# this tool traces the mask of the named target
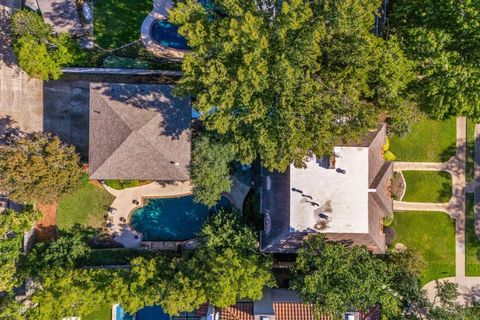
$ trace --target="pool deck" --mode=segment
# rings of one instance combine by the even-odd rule
[[[130,214],[135,208],[143,206],[142,199],[147,198],[173,197],[190,194],[192,193],[192,184],[188,181],[186,182],[153,182],[149,184],[137,187],[117,190],[103,184],[104,188],[115,197],[109,213],[109,228],[111,233],[115,235],[115,240],[127,248],[139,248],[142,240],[142,234],[132,229],[129,223],[130,218]],[[133,200],[138,201],[138,205],[134,204]]]

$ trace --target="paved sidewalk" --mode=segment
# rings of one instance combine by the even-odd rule
[[[398,201],[394,201],[393,207],[395,211],[433,211],[444,212],[448,214],[450,214],[449,209],[449,204],[447,203],[432,203],[412,202]]]
[[[446,162],[394,162],[393,165],[394,171],[449,171],[450,169],[450,160]]]
[[[448,204],[448,211],[451,217],[455,219],[456,227],[456,268],[455,277],[440,279],[442,281],[447,281],[456,282],[459,286],[459,294],[460,292],[459,302],[464,303],[474,300],[480,299],[480,277],[466,277],[465,272],[465,209],[466,183],[466,118],[457,118],[456,148],[457,147],[456,155],[448,161],[450,164],[448,170],[452,175],[452,198]],[[423,287],[427,291],[427,295],[432,299],[435,294],[435,281],[432,281]]]

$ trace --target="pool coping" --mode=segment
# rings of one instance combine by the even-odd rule
[[[172,0],[153,0],[153,9],[147,16],[144,20],[141,27],[141,40],[145,47],[149,51],[156,56],[160,58],[168,59],[174,61],[181,61],[185,54],[189,52],[189,50],[176,49],[164,46],[155,41],[151,36],[151,29],[153,24],[158,20],[168,20],[168,11],[172,6]]]
[[[143,241],[143,235],[130,225],[132,212],[145,204],[145,199],[152,198],[173,198],[192,194],[193,189],[190,181],[172,181],[166,185],[155,181],[149,184],[141,186],[119,190],[113,189],[102,183],[103,187],[111,194],[116,197],[110,206],[108,215],[109,225],[108,227],[110,234],[115,235],[114,240],[127,248],[140,248]],[[139,201],[138,205],[133,203],[133,199]]]
[[[142,240],[141,242],[176,242],[189,241],[193,239],[181,240],[170,240],[150,241],[152,240],[144,241],[143,238],[143,233],[137,230],[132,226],[131,222],[131,218],[134,211],[146,205],[145,200],[148,199],[165,199],[178,198],[193,195],[193,191],[188,193],[175,195],[176,196],[141,196],[141,200],[140,204],[131,209],[127,216],[127,222],[130,228],[135,232],[139,234],[141,234]]]

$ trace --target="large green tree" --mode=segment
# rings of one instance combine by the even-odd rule
[[[223,143],[213,135],[204,134],[195,138],[194,140],[191,165],[191,177],[193,184],[193,191],[195,200],[210,207],[215,205],[220,199],[223,192],[230,192],[232,183],[230,176],[229,167],[230,162],[234,159],[234,155],[233,146],[229,143]]]
[[[413,89],[419,94],[422,108],[431,115],[437,118],[447,118],[453,116],[466,116],[479,121],[480,117],[480,53],[480,1],[422,0],[400,0],[392,2],[392,12],[390,21],[392,33],[396,34],[401,41],[405,54],[410,58],[416,61],[418,66],[418,76]]]
[[[383,112],[404,116],[411,104],[404,92],[413,75],[411,62],[406,59],[393,37],[388,42],[372,34],[374,15],[381,1],[375,0],[318,0],[266,1],[244,0],[214,1],[216,9],[206,9],[196,0],[181,0],[169,13],[169,20],[181,26],[179,30],[188,40],[191,50],[182,61],[183,76],[177,87],[178,94],[193,95],[193,106],[203,113],[201,117],[207,128],[227,137],[233,144],[239,160],[250,164],[258,155],[266,168],[284,171],[292,161],[299,167],[310,150],[318,155],[329,154],[334,143],[358,137],[368,129],[374,126],[378,115]]]
[[[382,312],[388,317],[399,315],[401,308],[401,302],[392,283],[393,277],[384,261],[376,257],[364,247],[356,246],[350,246],[340,243],[326,241],[323,236],[312,236],[305,242],[305,246],[299,250],[294,269],[295,278],[292,284],[293,289],[297,290],[307,303],[312,303],[316,312],[330,314],[336,318],[341,319],[344,313],[353,308],[357,310],[367,310],[378,303],[382,303]]]
[[[0,189],[7,193],[12,200],[19,202],[30,202],[49,203],[58,200],[61,196],[70,192],[79,186],[81,175],[81,169],[79,163],[79,156],[75,151],[75,147],[63,144],[58,137],[39,133],[35,133],[24,137],[14,139],[11,143],[0,147]]]
[[[55,33],[52,27],[43,20],[42,16],[34,12],[27,10],[19,10],[13,15],[12,22],[12,31],[14,38],[14,50],[17,56],[20,67],[30,76],[44,80],[54,79],[58,79],[62,73],[61,68],[76,61],[81,61],[85,62],[86,54],[80,50],[78,43],[67,33]]]
[[[0,292],[5,291],[9,292],[17,285],[19,284],[21,279],[16,276],[17,268],[23,243],[23,233],[31,229],[36,221],[40,216],[39,212],[34,211],[30,205],[24,211],[18,212],[8,209],[4,212],[0,213],[0,286]]]
[[[274,280],[271,272],[272,262],[270,258],[259,253],[258,241],[254,232],[240,220],[239,213],[229,210],[223,210],[216,214],[211,219],[202,229],[200,236],[205,239],[205,243],[194,254],[193,261],[189,263],[196,271],[202,283],[208,301],[220,308],[229,306],[242,299],[259,300],[262,296],[262,289],[266,286],[270,287],[274,286]]]

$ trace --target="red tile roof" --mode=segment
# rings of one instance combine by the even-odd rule
[[[223,309],[222,309],[220,313],[220,319],[223,320],[254,320],[253,309],[253,302],[239,302],[234,305]]]
[[[322,315],[317,319],[314,318],[312,307],[311,305],[299,302],[283,302],[281,303],[273,303],[274,312],[275,312],[275,320],[331,320],[330,316]]]

